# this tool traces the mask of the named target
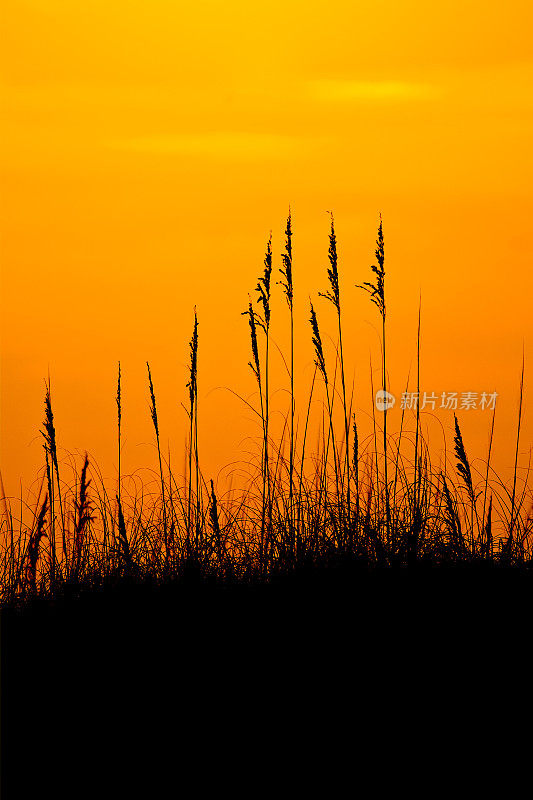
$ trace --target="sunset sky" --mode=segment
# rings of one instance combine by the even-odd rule
[[[158,398],[162,441],[182,469],[188,350],[195,305],[200,323],[199,399],[200,449],[207,478],[246,455],[258,430],[248,409],[226,386],[255,402],[245,309],[260,273],[267,238],[272,229],[277,280],[288,205],[293,213],[298,412],[303,416],[313,365],[307,299],[312,296],[330,355],[336,326],[332,308],[315,296],[326,289],[329,210],[334,211],[338,235],[349,383],[355,384],[354,407],[365,430],[371,406],[369,360],[379,367],[378,311],[355,285],[369,279],[380,212],[385,230],[391,389],[398,397],[415,368],[418,301],[422,293],[422,391],[498,392],[495,462],[503,475],[512,466],[522,348],[526,356],[526,404],[520,463],[525,468],[533,433],[527,400],[532,356],[533,157],[533,6],[530,1],[312,0],[301,1],[171,0],[3,0],[1,12],[2,131],[0,468],[9,495],[29,488],[44,460],[40,438],[45,378],[50,374],[59,446],[74,455],[89,450],[107,478],[116,477],[116,371],[119,358],[123,368],[125,469],[156,465],[145,375],[149,359]],[[458,413],[470,457],[485,457],[491,414],[475,410]],[[287,310],[276,285],[272,327],[274,339],[285,348],[288,330]],[[442,444],[441,423],[451,445],[453,414],[438,410],[429,424],[437,453]],[[276,351],[274,386],[286,391],[288,380]],[[282,414],[288,395],[279,390],[272,401]],[[392,430],[399,426],[399,406],[390,415]]]

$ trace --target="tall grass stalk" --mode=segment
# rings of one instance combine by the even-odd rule
[[[189,345],[189,378],[187,385],[189,396],[189,407],[188,411],[189,421],[188,475],[187,533],[187,539],[186,556],[188,560],[191,556],[191,544],[193,524],[193,459],[195,464],[195,488],[196,494],[194,530],[195,540],[195,559],[198,559],[199,491],[198,439],[198,416],[197,411],[198,395],[197,388],[198,360],[198,322],[196,308],[194,314],[193,332]]]
[[[92,512],[92,504],[89,497],[89,489],[90,481],[87,476],[89,464],[88,454],[86,452],[83,466],[81,472],[80,481],[79,496],[75,505],[75,522],[74,531],[73,554],[71,569],[71,576],[74,580],[78,579],[83,556],[86,545],[85,540],[85,535],[87,527],[94,519]]]
[[[263,311],[262,316],[256,315],[258,322],[264,333],[265,337],[264,382],[264,413],[263,434],[264,438],[262,464],[263,486],[263,507],[267,508],[268,518],[267,523],[270,529],[272,522],[272,512],[269,459],[269,425],[270,419],[269,376],[270,350],[271,293],[272,255],[272,234],[270,234],[265,254],[263,275],[259,278],[256,289],[259,295],[257,302],[261,303]]]
[[[476,502],[476,495],[472,478],[470,464],[466,453],[460,428],[457,416],[454,414],[455,433],[454,440],[454,448],[457,461],[456,468],[464,483],[471,505],[471,538],[472,548],[474,551],[474,513],[477,517]]]
[[[262,426],[262,446],[261,469],[263,481],[263,487],[261,503],[260,568],[261,572],[265,566],[267,544],[265,540],[266,524],[266,509],[265,454],[266,432],[266,424],[265,405],[263,397],[263,390],[257,331],[258,326],[261,322],[253,308],[251,300],[249,300],[248,309],[242,314],[248,317],[252,355],[252,359],[249,364],[258,386],[260,406],[260,414]]]
[[[62,549],[65,566],[68,573],[68,556],[66,540],[65,518],[63,508],[57,451],[56,433],[51,401],[50,382],[47,382],[45,396],[45,417],[41,433],[45,441],[44,445],[47,468],[47,477],[50,501],[52,540],[51,546],[52,552],[52,571],[55,576],[56,564],[55,537],[54,492],[54,470],[56,479],[62,526]]]
[[[161,452],[159,427],[155,393],[149,363],[147,360],[148,382],[149,382],[150,404],[150,411],[155,433],[158,457],[162,502],[163,526],[165,567],[168,567],[169,552],[168,549],[168,538],[167,516],[166,503],[165,484]]]
[[[285,251],[282,255],[283,267],[280,271],[283,277],[281,284],[284,291],[290,314],[290,391],[291,399],[290,422],[289,476],[289,504],[290,538],[293,538],[293,497],[294,449],[294,429],[295,409],[294,386],[294,321],[293,298],[293,275],[292,268],[293,264],[292,241],[292,220],[290,206],[285,231],[286,240]]]
[[[417,338],[417,379],[416,402],[416,421],[415,444],[414,466],[415,474],[414,509],[418,509],[419,497],[418,473],[420,418],[420,353],[421,331],[421,294],[419,300]]]
[[[120,497],[117,494],[116,498],[118,514],[118,528],[119,554],[120,560],[124,563],[126,572],[127,574],[131,573],[133,564],[123,511]]]
[[[359,480],[359,439],[355,413],[353,413],[353,429],[352,452],[352,462],[354,475],[356,506],[356,516],[355,527],[357,531],[359,527],[360,503]]]
[[[339,473],[335,443],[333,421],[333,413],[332,402],[326,365],[321,336],[318,323],[317,316],[311,301],[310,302],[310,320],[312,332],[312,341],[315,352],[315,364],[323,378],[326,394],[329,429],[328,439],[331,438],[334,458],[335,481],[336,489],[337,509],[339,509],[341,500],[339,489]],[[324,456],[324,496],[327,497],[327,469],[328,445],[326,445],[326,450]],[[342,522],[339,517],[338,524],[341,529]]]
[[[347,513],[346,518],[346,525],[351,547],[351,529],[352,525],[351,512],[350,481],[350,466],[349,433],[348,411],[346,397],[344,357],[342,334],[340,294],[337,246],[334,219],[334,214],[330,212],[331,218],[330,222],[329,245],[328,256],[330,265],[327,271],[330,287],[325,293],[318,294],[330,301],[335,307],[337,316],[340,358],[342,393],[345,434],[345,468]]]
[[[215,492],[213,480],[211,479],[210,483],[211,491],[211,501],[209,510],[211,527],[214,535],[217,560],[220,569],[223,567],[221,532],[219,518],[217,498]]]
[[[483,527],[487,535],[485,543],[485,551],[486,557],[490,557],[492,548],[492,541],[489,542],[489,536],[491,539],[491,530],[492,500],[492,496],[491,494],[488,516],[486,521],[485,519],[486,503],[488,490],[490,465],[493,440],[495,421],[495,417],[496,409],[494,408],[492,416],[488,450],[486,471],[485,478],[482,520]]]
[[[522,361],[519,396],[519,404],[517,428],[514,465],[513,476],[513,484],[511,504],[511,515],[508,540],[506,546],[506,551],[510,554],[513,544],[513,534],[516,521],[515,520],[516,488],[517,480],[518,458],[522,416],[524,377],[525,358],[524,349],[522,350]]]
[[[371,394],[372,414],[373,432],[374,446],[375,466],[376,470],[375,483],[376,514],[378,519],[380,518],[380,500],[381,496],[380,487],[379,462],[379,457],[377,441],[376,408],[375,403],[374,383],[373,374],[372,359],[370,355],[370,376]]]
[[[36,594],[37,566],[40,554],[40,543],[42,538],[46,537],[45,529],[47,508],[48,504],[48,494],[46,493],[38,515],[36,528],[31,534],[28,546],[26,561],[26,572],[25,576],[26,584],[32,594]]]
[[[385,399],[387,395],[387,373],[386,350],[386,314],[385,291],[385,273],[384,264],[385,258],[383,228],[382,220],[380,216],[375,254],[377,265],[372,265],[371,270],[376,274],[375,283],[366,282],[356,288],[362,288],[370,294],[371,301],[378,307],[382,322],[382,386]],[[388,403],[385,401],[384,410],[383,435],[384,467],[384,482],[387,534],[390,539],[390,510],[388,476],[387,425]]]
[[[296,532],[295,555],[296,560],[300,561],[301,557],[302,547],[301,530],[303,521],[302,516],[302,499],[303,485],[304,469],[306,454],[306,447],[308,435],[309,423],[311,407],[316,379],[317,369],[316,363],[315,365],[307,406],[306,420],[304,428],[300,466],[300,470],[298,490],[297,516]]]
[[[121,498],[121,434],[122,412],[122,402],[121,379],[121,365],[119,360],[118,365],[117,390],[116,400],[117,406],[117,430],[118,440],[117,444],[118,454],[118,497]]]

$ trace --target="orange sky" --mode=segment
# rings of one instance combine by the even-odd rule
[[[289,202],[293,208],[298,377],[297,388],[302,398],[312,373],[307,297],[326,288],[328,208],[336,212],[350,381],[355,374],[355,406],[363,420],[370,409],[369,356],[378,364],[377,311],[353,285],[369,279],[379,211],[385,224],[391,389],[400,394],[415,356],[418,293],[423,295],[422,389],[430,391],[497,391],[496,457],[503,472],[512,464],[522,342],[526,350],[526,401],[532,334],[531,316],[533,73],[531,2],[421,2],[389,0],[279,2],[124,0],[67,3],[56,0],[6,0],[2,3],[1,426],[1,468],[8,493],[18,493],[20,477],[27,488],[43,461],[40,439],[44,378],[50,370],[59,443],[73,454],[89,449],[109,478],[115,476],[115,362],[123,361],[125,467],[154,463],[144,363],[150,359],[159,403],[162,437],[180,464],[185,433],[186,367],[194,304],[200,319],[200,444],[207,476],[246,453],[248,436],[257,433],[248,410],[221,386],[253,394],[246,320],[240,316],[261,270],[265,242],[272,228],[276,271],[280,264],[284,220]],[[479,411],[459,415],[470,456],[485,456],[489,416]],[[274,303],[273,336],[282,345],[286,342],[287,312],[279,298]],[[335,331],[332,310],[319,300],[316,306],[324,333]],[[532,430],[526,405],[521,464],[526,465]],[[450,431],[451,413],[442,411],[437,418]],[[287,388],[278,358],[276,385]],[[390,414],[393,429],[399,420],[398,408]],[[276,400],[281,411],[287,396],[279,392]]]

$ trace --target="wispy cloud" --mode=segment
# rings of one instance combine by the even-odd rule
[[[308,151],[312,146],[312,140],[302,137],[268,133],[217,131],[215,132],[159,135],[118,140],[107,143],[111,148],[138,152],[231,158],[244,159],[277,158],[297,155]]]
[[[340,102],[391,101],[404,101],[428,99],[440,95],[438,87],[428,84],[397,81],[364,81],[340,79],[324,79],[310,82],[308,86],[311,97],[318,100]]]

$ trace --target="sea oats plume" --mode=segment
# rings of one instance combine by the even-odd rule
[[[285,294],[288,305],[292,310],[293,302],[293,286],[292,263],[292,221],[290,207],[285,231],[286,241],[285,252],[282,254],[283,268],[279,270],[284,279],[280,282]]]
[[[371,265],[371,270],[375,273],[376,277],[375,283],[366,282],[361,285],[356,285],[356,288],[362,288],[370,294],[372,302],[377,306],[382,317],[385,318],[386,313],[385,296],[385,273],[384,264],[385,256],[384,247],[383,224],[380,214],[380,221],[375,253],[377,265]]]
[[[327,271],[330,287],[325,293],[319,292],[319,295],[329,300],[335,307],[340,315],[340,292],[339,285],[338,262],[337,246],[333,212],[329,212],[331,216],[331,226],[329,236],[329,243],[328,256],[330,265]]]
[[[455,454],[457,458],[457,471],[462,478],[472,502],[475,502],[475,495],[469,462],[467,457],[457,416],[454,414],[455,425],[454,448]]]
[[[326,384],[328,383],[324,352],[316,314],[312,303],[310,300],[310,320],[312,331],[312,340],[315,350],[315,363],[322,375]]]

